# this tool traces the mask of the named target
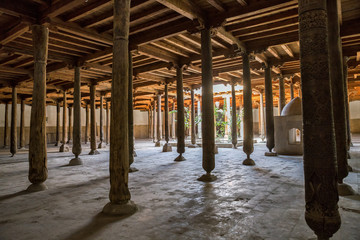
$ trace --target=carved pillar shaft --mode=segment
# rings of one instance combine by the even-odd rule
[[[89,140],[89,104],[86,102],[85,110],[86,112],[85,128],[85,143],[86,145]]]
[[[57,106],[56,121],[56,141],[55,146],[59,146],[60,140],[60,101],[58,98],[57,102]]]
[[[237,124],[236,107],[236,100],[235,89],[235,85],[234,82],[231,86],[232,102],[232,110],[231,133],[232,142],[233,148],[237,149]]]
[[[306,205],[305,218],[307,223],[310,227],[320,239],[328,239],[339,229],[341,222],[337,204],[338,200],[337,181],[336,156],[333,115],[329,70],[329,58],[328,37],[326,0],[311,1],[305,0],[299,0],[299,25],[301,74],[303,102],[302,101],[303,117],[304,169],[305,185],[305,199]]]
[[[344,83],[344,89],[345,107],[345,113],[346,121],[347,133],[346,135],[347,149],[349,152],[351,144],[351,140],[350,121],[349,108],[348,89],[348,68],[347,64],[346,59],[343,59],[343,65]]]
[[[253,161],[249,158],[254,149],[253,144],[253,124],[252,101],[252,89],[251,84],[250,73],[249,58],[247,54],[246,53],[242,55],[243,61],[243,83],[244,87],[243,92],[244,119],[244,137],[243,150],[247,156],[246,162],[243,162],[243,164],[247,164],[252,165]]]
[[[161,117],[161,96],[159,93],[157,96],[157,125],[156,123],[157,127],[157,141],[159,144],[162,138],[162,134]]]
[[[49,32],[48,28],[42,25],[33,25],[32,28],[33,43],[34,49],[34,73],[32,102],[30,126],[29,162],[29,181],[34,184],[38,184],[44,182],[47,178],[48,171],[47,170],[47,153],[46,130],[46,69],[48,49],[48,38]]]
[[[97,84],[93,83],[91,84],[90,85],[90,146],[91,150],[89,154],[91,155],[96,154],[98,153],[96,149],[96,116],[95,101],[96,85]]]
[[[134,161],[134,129],[133,110],[133,75],[132,56],[130,51],[128,54],[128,61],[129,61],[128,65],[129,69],[128,78],[129,83],[128,88],[128,130],[129,136],[128,134],[129,148],[129,167]]]
[[[154,98],[153,105],[153,123],[152,121],[153,129],[152,127],[153,132],[152,137],[153,135],[153,142],[156,142],[156,101]]]
[[[260,117],[259,122],[260,120],[260,137],[263,141],[265,137],[265,132],[264,115],[264,105],[263,94],[261,91],[260,96],[260,108],[259,106]]]
[[[100,99],[100,130],[99,135],[100,133],[100,142],[98,146],[98,148],[102,148],[103,142],[103,126],[104,128],[103,123],[103,98],[104,94],[102,93],[101,92]]]
[[[110,119],[109,110],[110,112],[109,105],[109,100],[106,100],[106,144],[109,144],[109,133],[110,123]]]
[[[195,145],[196,143],[196,137],[195,114],[195,102],[194,89],[191,89],[191,144]]]
[[[266,145],[269,150],[270,153],[274,147],[275,143],[274,138],[274,123],[273,102],[273,97],[272,86],[271,71],[270,66],[266,66],[265,69],[265,94],[266,114]]]
[[[185,151],[185,124],[184,107],[183,86],[183,67],[181,66],[177,66],[176,69],[176,83],[177,103],[177,151],[180,155],[184,153]]]
[[[176,137],[175,125],[176,123],[175,124],[176,120],[175,122],[176,117],[176,113],[174,111],[172,114],[172,138],[175,139]],[[172,110],[175,111],[175,100],[173,103]]]
[[[17,90],[16,86],[12,86],[12,105],[11,118],[11,122],[10,147],[10,151],[13,157],[16,154],[17,150]]]
[[[69,125],[68,130],[68,139],[67,143],[72,143],[72,130],[71,132],[72,126],[72,106],[68,105],[68,113],[69,111],[68,117],[69,115],[68,122]]]
[[[165,84],[164,90],[165,92],[165,112],[164,110],[165,114],[165,138],[167,144],[169,141],[169,114],[168,97],[168,84]]]
[[[78,158],[82,150],[81,145],[81,88],[81,84],[80,67],[76,66],[74,70],[74,100],[73,105],[74,111],[74,115],[73,122],[74,120],[73,129],[73,144],[72,151],[75,156],[75,158]]]
[[[281,76],[279,79],[279,115],[281,115],[282,109],[285,107],[286,103],[285,93],[284,78]]]
[[[67,94],[65,90],[63,92],[63,119],[62,124],[63,122],[62,129],[62,145],[65,145],[66,141],[67,133],[67,121],[66,123],[67,119],[66,120],[67,116]]]
[[[4,148],[6,148],[8,143],[8,104],[6,101],[5,105],[4,124]]]
[[[25,123],[25,103],[24,99],[21,99],[21,109],[20,126],[20,147],[21,149],[24,148],[26,143],[25,142],[25,125],[24,127]]]
[[[294,85],[292,79],[290,85],[290,90],[291,100],[294,99]]]

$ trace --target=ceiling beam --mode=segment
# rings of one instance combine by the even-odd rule
[[[284,44],[281,45],[281,46],[284,51],[291,57],[294,57],[294,53],[293,52],[288,45]]]
[[[202,22],[205,22],[205,15],[203,11],[192,2],[192,0],[158,0],[156,1],[160,3],[172,10],[186,17],[191,20],[193,20],[197,19]]]
[[[72,9],[85,2],[84,0],[60,0],[62,1],[57,1],[56,3],[51,5],[43,14],[43,18],[49,17],[52,18],[60,15]]]
[[[24,33],[28,31],[29,29],[29,28],[28,24],[21,22],[15,26],[8,31],[1,35],[0,36],[0,44],[4,44],[3,45],[15,39],[20,36]]]
[[[232,33],[226,31],[224,27],[218,27],[217,30],[217,36],[223,40],[231,44],[236,44],[239,50],[240,49],[242,50],[240,51],[246,52],[246,47],[244,43],[234,36],[233,37]]]
[[[207,0],[207,2],[221,12],[225,12],[226,10],[226,8],[221,1],[217,0]]]

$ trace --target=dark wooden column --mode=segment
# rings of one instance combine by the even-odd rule
[[[69,152],[69,148],[67,144],[66,145],[67,127],[67,122],[66,124],[67,118],[67,95],[66,90],[63,90],[63,118],[62,135],[62,145],[60,147],[59,152]]]
[[[74,100],[73,104],[74,112],[73,123],[74,121],[73,128],[73,142],[72,151],[75,156],[75,158],[71,159],[69,163],[70,166],[77,165],[82,165],[82,161],[79,157],[79,154],[80,156],[82,150],[81,145],[81,83],[80,68],[81,67],[77,66],[74,69]]]
[[[165,116],[165,140],[166,142],[163,147],[163,152],[171,152],[172,150],[171,144],[169,142],[169,109],[168,100],[169,102],[168,95],[168,84],[166,83],[164,88],[165,96],[164,102],[165,102],[164,110]]]
[[[294,88],[293,79],[291,79],[290,82],[290,90],[291,100],[294,99]]]
[[[260,93],[260,98],[259,113],[260,131],[259,130],[260,134],[261,142],[264,143],[265,135],[265,128],[264,111],[264,92],[261,88]]]
[[[4,146],[2,147],[6,148],[8,143],[8,102],[6,102],[5,105],[5,114],[4,119],[5,117],[4,122]]]
[[[247,156],[247,157],[243,162],[244,165],[255,165],[255,163],[250,157],[250,156],[254,149],[253,144],[253,124],[252,101],[252,91],[250,75],[249,57],[248,57],[247,53],[242,54],[243,64],[243,83],[244,87],[243,92],[244,119],[244,137],[243,150]]]
[[[100,124],[99,130],[100,128],[99,136],[100,134],[100,143],[98,144],[98,148],[101,149],[101,148],[105,148],[105,146],[103,142],[103,135],[104,137],[103,131],[104,127],[103,122],[103,106],[104,102],[103,99],[105,94],[106,93],[102,92],[100,94]]]
[[[149,105],[148,114],[148,138],[152,138],[152,113],[151,104]]]
[[[32,32],[34,51],[34,70],[33,85],[32,102],[30,126],[29,162],[29,173],[28,180],[32,183],[27,190],[31,192],[44,190],[47,187],[43,183],[47,178],[48,174],[47,165],[47,152],[46,129],[46,69],[48,49],[48,39],[49,31],[47,27],[40,25],[32,25]]]
[[[91,150],[89,153],[89,155],[93,155],[100,154],[98,150],[97,152],[96,146],[96,114],[95,103],[96,93],[96,82],[92,82],[90,85],[90,128],[90,146]]]
[[[344,82],[342,48],[341,44],[339,19],[338,12],[338,1],[327,1],[328,18],[329,44],[330,68],[330,75],[332,94],[333,112],[335,129],[337,162],[338,168],[338,187],[339,195],[342,196],[353,195],[355,193],[351,186],[343,182],[343,179],[348,176],[349,168],[347,159],[348,155],[347,148],[347,126],[344,87]]]
[[[161,132],[161,101],[161,95],[160,92],[157,96],[157,122],[156,124],[157,140],[155,144],[155,147],[160,147],[161,145],[160,140],[161,142],[162,137]]]
[[[60,101],[61,100],[57,99],[57,104],[56,121],[56,141],[54,146],[59,146],[60,142]]]
[[[13,86],[12,87],[12,104],[11,119],[11,123],[10,142],[10,152],[12,155],[12,157],[16,154],[17,150],[17,90],[15,85]]]
[[[237,149],[237,124],[236,107],[236,103],[235,86],[236,82],[232,82],[231,86],[232,102],[232,119],[231,132],[232,144],[234,149]]]
[[[303,102],[302,100],[303,118],[304,167],[305,187],[305,218],[307,223],[319,238],[317,239],[328,239],[340,228],[341,222],[337,204],[339,199],[337,187],[336,150],[331,93],[329,70],[329,53],[327,19],[326,0],[311,1],[305,0],[299,0],[299,23],[300,55],[302,90]]]
[[[187,147],[191,148],[195,148],[199,146],[196,145],[196,133],[195,116],[195,110],[196,112],[195,105],[195,97],[194,90],[195,89],[191,88],[191,122],[191,144]]]
[[[26,146],[25,139],[25,102],[23,98],[21,98],[21,108],[20,125],[20,149],[25,149],[25,144]]]
[[[153,123],[152,121],[153,129],[153,141],[155,144],[156,140],[156,101],[154,98],[153,105]]]
[[[346,139],[347,145],[348,155],[348,159],[350,156],[349,151],[351,146],[352,146],[351,138],[350,123],[349,107],[348,92],[348,69],[347,62],[348,58],[344,56],[343,61],[343,65],[344,83],[344,88],[345,106],[345,113],[347,129]]]
[[[86,104],[85,108],[86,114],[85,131],[85,144],[87,144],[89,140],[89,114],[90,116],[89,111],[89,104],[87,100],[85,103]]]
[[[176,70],[176,83],[177,105],[177,151],[180,155],[173,161],[182,161],[186,160],[182,155],[185,151],[185,124],[184,107],[183,86],[183,65],[177,65],[175,66]]]
[[[128,104],[129,60],[128,42],[130,14],[130,0],[114,0],[114,4],[113,37],[114,41],[113,45],[112,92],[112,101],[111,105],[112,109],[111,116],[110,155],[110,195],[109,193],[110,202],[104,207],[103,212],[108,214],[123,215],[128,215],[134,213],[138,207],[131,201],[131,197],[128,185],[129,159],[128,120]]]
[[[285,107],[286,103],[285,94],[284,77],[282,76],[280,76],[279,81],[279,115],[281,115],[282,109]]]
[[[72,105],[68,104],[68,113],[69,111],[68,118],[68,125],[69,123],[68,132],[68,138],[67,142],[68,144],[72,144],[72,130],[71,132],[72,128]]]
[[[106,138],[105,136],[106,141],[106,145],[110,144],[109,143],[109,138],[110,140],[109,136],[110,122],[110,110],[109,101],[107,98],[106,103],[106,136],[105,134]]]
[[[271,73],[271,66],[270,66],[266,64],[265,69],[265,95],[266,117],[266,145],[269,151],[270,152],[265,152],[265,156],[277,156],[277,153],[273,152],[272,151],[274,147],[275,143],[274,134],[274,123],[273,102],[272,82]]]
[[[207,172],[203,175],[197,180],[208,182],[216,180],[216,176],[211,175],[211,171],[215,168],[215,134],[214,113],[213,90],[212,60],[212,50],[210,30],[209,28],[205,28],[201,30],[201,56],[202,60],[201,64],[202,72],[202,150],[203,148],[202,165],[203,169]]]

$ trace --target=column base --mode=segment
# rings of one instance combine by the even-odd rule
[[[165,143],[163,147],[163,152],[172,152],[172,148],[171,144],[167,143]]]
[[[161,147],[161,145],[160,141],[158,141],[155,143],[155,147]]]
[[[186,160],[182,155],[181,153],[177,158],[176,157],[174,161],[180,162],[181,161],[185,161]]]
[[[133,151],[133,156],[136,157],[137,157],[137,155],[136,151]]]
[[[134,167],[129,167],[129,173],[140,171],[136,168]]]
[[[214,152],[216,154],[218,154],[218,147],[219,146],[215,145]]]
[[[217,178],[215,175],[211,175],[210,173],[207,173],[203,175],[196,180],[206,182],[212,182],[218,179]]]
[[[348,171],[350,172],[354,172],[352,167],[349,165],[348,166]]]
[[[59,152],[69,152],[70,149],[68,145],[64,144],[63,143],[60,147]]]
[[[26,148],[24,147],[20,147],[17,149],[22,150],[26,150]]]
[[[72,159],[71,159],[68,165],[70,166],[83,165],[83,163],[81,159],[77,157],[76,157]]]
[[[232,144],[232,149],[237,149],[237,142],[236,144]]]
[[[55,146],[59,146],[59,144],[61,143],[57,142],[53,145]]]
[[[69,140],[65,143],[68,144],[72,144],[72,140]]]
[[[255,162],[250,158],[248,158],[244,160],[242,164],[247,166],[251,166],[255,165]]]
[[[196,148],[200,147],[196,144],[192,144],[188,145],[188,148]]]
[[[96,155],[100,154],[100,152],[96,150],[91,150],[89,153],[89,155]]]
[[[339,196],[346,196],[355,195],[356,193],[351,186],[345,183],[339,183],[338,186],[338,190]]]
[[[351,156],[349,150],[347,153],[347,159],[351,159]]]
[[[98,149],[106,148],[106,145],[102,142],[101,141],[98,145]]]
[[[268,156],[275,156],[279,155],[275,152],[265,152],[265,154],[263,155]]]
[[[119,216],[129,216],[133,214],[137,211],[137,207],[134,203],[133,201],[128,201],[127,203],[121,204],[115,204],[110,202],[105,205],[102,212],[105,214]]]
[[[46,190],[48,189],[46,185],[43,183],[36,183],[38,184],[33,184],[29,185],[29,187],[25,190],[28,192],[36,192]]]

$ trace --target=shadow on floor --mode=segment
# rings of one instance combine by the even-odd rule
[[[95,216],[92,219],[88,224],[77,230],[63,240],[76,240],[80,239],[85,240],[97,236],[95,235],[107,226],[113,223],[121,221],[124,219],[128,218],[130,216],[118,217],[117,217],[106,215],[100,212]]]
[[[32,193],[25,190],[24,190],[14,193],[2,196],[0,196],[0,202],[5,200],[13,198],[18,196],[25,195],[30,193]]]

